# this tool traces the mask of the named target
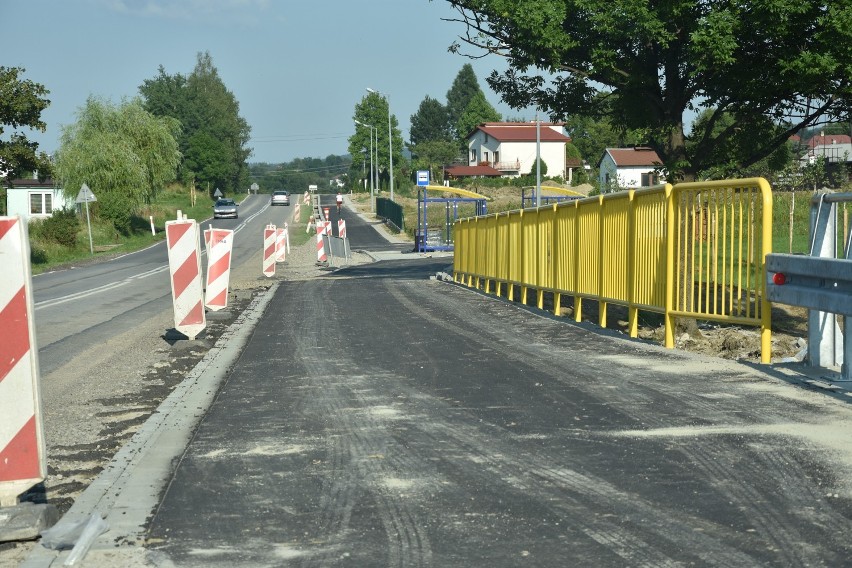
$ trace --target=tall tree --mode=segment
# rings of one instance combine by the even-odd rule
[[[501,114],[487,101],[483,92],[479,91],[471,99],[467,107],[458,120],[456,124],[456,130],[465,147],[467,145],[466,136],[479,124],[485,122],[497,122],[501,120]]]
[[[364,96],[356,106],[352,119],[374,126],[373,134],[377,139],[373,143],[377,158],[374,158],[379,176],[380,185],[389,188],[389,175],[390,153],[388,133],[389,108],[387,99],[379,94],[372,92]],[[401,179],[397,172],[404,173],[407,169],[402,153],[403,147],[403,140],[395,115],[390,115],[392,137],[394,173],[395,179]],[[368,165],[369,163],[369,135],[370,129],[356,125],[354,134],[349,138],[349,154],[354,157],[363,154]],[[350,178],[359,179],[359,169],[364,161],[354,159],[350,171]]]
[[[614,123],[625,129],[647,129],[648,143],[658,152],[671,179],[690,179],[713,164],[711,149],[736,136],[738,128],[756,131],[756,144],[739,161],[744,168],[769,155],[793,133],[822,120],[847,119],[852,100],[852,3],[820,0],[743,2],[700,2],[689,0],[650,3],[621,0],[447,0],[459,14],[450,20],[466,25],[461,42],[508,58],[509,68],[505,73],[493,72],[486,81],[510,105],[517,108],[533,104],[560,120],[571,113],[596,117],[595,93],[617,95],[607,110]],[[692,129],[688,145],[683,114],[695,108],[711,109],[712,115],[699,129]],[[718,131],[714,126],[725,114],[734,118],[733,126]],[[553,76],[550,85],[541,74],[527,74],[532,68]],[[460,52],[461,43],[450,47]]]
[[[471,64],[467,63],[460,70],[447,93],[447,117],[450,128],[455,130],[459,120],[467,109],[474,96],[481,91],[476,75]],[[456,138],[460,140],[466,133],[454,132]]]
[[[198,54],[195,68],[189,76],[168,75],[161,65],[156,78],[144,81],[139,90],[143,97],[146,110],[160,116],[169,116],[179,120],[183,128],[183,134],[180,139],[180,148],[184,157],[181,169],[181,177],[186,183],[192,180],[213,192],[218,188],[227,193],[236,191],[248,183],[248,159],[252,151],[247,145],[250,138],[250,126],[239,114],[239,103],[220,78],[208,52]]]
[[[458,155],[458,147],[455,141],[441,140],[426,140],[412,146],[413,160],[413,165],[412,169],[419,170],[430,170],[430,179],[443,183],[443,170],[442,166],[451,164]]]
[[[0,67],[0,175],[5,175],[7,180],[19,178],[25,173],[37,170],[42,178],[49,176],[51,172],[51,166],[48,156],[43,152],[38,152],[38,144],[28,139],[26,133],[20,129],[32,129],[42,132],[46,131],[46,125],[40,115],[51,103],[45,96],[50,93],[43,85],[19,78],[26,70],[19,67]],[[3,209],[0,213],[5,213],[5,195],[0,195],[0,205]],[[6,126],[11,127],[10,135],[6,136],[5,131]]]
[[[449,123],[447,108],[436,99],[426,96],[420,104],[417,112],[411,116],[410,143],[413,146],[425,141],[446,140],[452,140],[452,130]]]
[[[56,175],[70,196],[75,196],[84,182],[98,197],[98,211],[112,221],[118,231],[127,232],[130,228],[130,217],[141,203],[149,202],[167,182],[174,180],[181,157],[175,137],[179,134],[179,124],[174,118],[156,117],[143,109],[140,100],[126,101],[118,105],[91,96],[77,114],[77,122],[63,127],[55,165]]]

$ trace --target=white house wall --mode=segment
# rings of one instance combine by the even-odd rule
[[[7,214],[11,216],[14,215],[19,215],[23,218],[29,220],[36,218],[44,218],[49,215],[30,215],[30,193],[36,193],[40,194],[49,191],[49,189],[17,188],[7,188]],[[55,211],[74,206],[75,204],[73,199],[67,199],[61,189],[55,188],[53,192],[52,210]]]
[[[604,192],[607,185],[607,173],[611,181],[617,180],[618,187],[622,189],[642,187],[642,175],[645,174],[655,172],[655,167],[651,166],[623,166],[617,168],[611,157],[608,155],[602,159],[599,170],[599,186]]]
[[[512,163],[519,162],[519,174],[534,174],[536,151],[536,142],[500,142],[489,136],[488,142],[484,142],[484,134],[480,130],[469,140],[468,165],[475,165],[486,160],[490,166],[500,163]],[[561,142],[542,142],[540,146],[541,157],[547,168],[547,175],[551,177],[560,176],[564,177],[566,168],[565,155],[565,144]],[[476,153],[476,160],[471,154],[474,149]],[[487,159],[484,152],[488,153]]]

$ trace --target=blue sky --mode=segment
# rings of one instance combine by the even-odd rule
[[[252,127],[252,162],[285,162],[297,157],[318,157],[346,153],[354,109],[370,87],[389,95],[391,108],[407,141],[410,118],[426,95],[445,103],[447,92],[462,66],[470,61],[487,98],[505,118],[534,119],[534,110],[514,110],[500,102],[484,80],[493,69],[505,70],[504,60],[494,56],[473,60],[449,53],[446,48],[465,30],[461,24],[441,21],[456,14],[445,0],[0,0],[0,20],[3,24],[0,66],[26,68],[25,77],[49,88],[51,104],[42,116],[48,127],[46,133],[28,132],[28,137],[50,154],[57,149],[62,125],[74,123],[76,113],[91,94],[116,103],[136,95],[143,80],[155,78],[161,65],[168,74],[190,74],[199,52],[208,51],[224,83],[240,103],[240,113]]]

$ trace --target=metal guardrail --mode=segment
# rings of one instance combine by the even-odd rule
[[[809,308],[808,327],[808,363],[815,367],[841,367],[840,381],[852,381],[850,366],[852,359],[852,334],[847,333],[847,317],[852,315],[852,230],[840,243],[838,237],[838,204],[852,201],[852,193],[838,194],[816,193],[811,201],[810,255],[768,254],[766,261],[766,283],[767,295],[770,301]],[[838,324],[837,315],[841,315],[842,327]],[[842,254],[838,255],[844,243],[846,247]]]
[[[770,186],[761,178],[744,179],[659,186],[604,195],[543,207],[459,220],[454,229],[455,238],[454,279],[476,287],[513,299],[517,288],[525,304],[529,290],[536,291],[538,308],[543,308],[545,292],[553,295],[553,312],[560,313],[562,295],[574,296],[574,319],[581,321],[583,299],[598,301],[600,326],[606,326],[608,303],[627,306],[630,336],[638,335],[638,312],[642,310],[665,314],[665,346],[674,347],[675,318],[684,317],[758,326],[761,330],[761,361],[770,362],[771,310],[764,293],[764,257],[771,251],[772,203]]]

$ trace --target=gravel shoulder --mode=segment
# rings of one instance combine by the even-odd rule
[[[311,240],[303,245],[292,248],[285,263],[279,266],[273,279],[261,275],[261,251],[231,271],[228,309],[218,312],[207,312],[207,329],[195,341],[180,339],[169,333],[174,325],[172,310],[167,310],[135,325],[106,343],[92,346],[58,369],[41,377],[43,421],[47,450],[48,478],[22,497],[22,501],[54,504],[63,515],[113,457],[201,359],[257,295],[266,293],[274,280],[288,281],[308,279],[328,273],[328,269],[315,264],[316,248]],[[18,566],[24,559],[35,542],[0,543],[0,566]],[[367,254],[355,253],[352,260],[354,264],[373,262]]]

